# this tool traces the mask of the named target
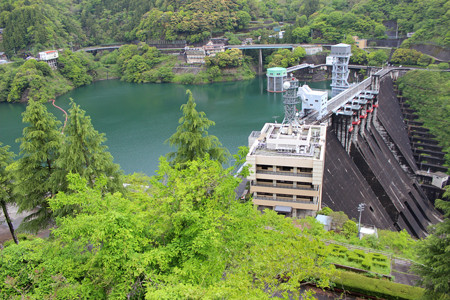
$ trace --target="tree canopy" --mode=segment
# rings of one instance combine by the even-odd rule
[[[419,245],[419,264],[416,264],[414,269],[421,277],[419,283],[424,285],[427,289],[427,293],[437,299],[446,299],[450,292],[450,266],[448,263],[450,260],[450,203],[448,199],[450,196],[450,190],[447,185],[447,189],[444,195],[448,200],[436,200],[436,207],[440,209],[444,212],[444,221],[433,226],[431,230],[431,235],[426,238],[424,242]]]
[[[172,152],[168,154],[169,159],[172,159],[174,164],[184,164],[189,161],[193,160],[197,158],[201,158],[208,154],[210,159],[219,161],[221,163],[226,162],[229,156],[228,152],[221,144],[216,136],[208,134],[208,128],[215,125],[215,123],[207,118],[204,112],[199,112],[195,109],[196,104],[191,91],[187,90],[188,99],[187,103],[182,105],[180,109],[183,113],[183,115],[179,120],[179,125],[176,132],[166,141],[171,146],[176,148],[176,152]]]
[[[250,298],[267,299],[276,294],[288,298],[292,295],[298,295],[301,282],[313,280],[321,287],[327,286],[334,273],[333,267],[325,262],[325,249],[322,243],[311,237],[300,235],[300,230],[294,226],[290,220],[271,211],[261,214],[250,202],[242,203],[236,200],[235,189],[241,180],[230,173],[232,169],[224,169],[218,161],[209,160],[208,156],[188,161],[183,169],[173,167],[162,157],[157,176],[148,180],[141,178],[131,186],[127,198],[119,193],[103,193],[106,178],[99,178],[94,187],[89,187],[86,180],[77,175],[69,175],[71,193],[59,193],[56,197],[49,199],[50,209],[57,211],[68,205],[76,205],[81,208],[76,215],[57,218],[57,227],[51,232],[54,238],[46,241],[39,239],[22,242],[18,246],[10,245],[0,253],[0,258],[3,266],[0,271],[0,296],[20,295],[41,298],[50,296],[74,298],[137,298],[158,299],[189,298],[193,299],[214,298]]]
[[[16,201],[20,211],[27,211],[32,212],[24,220],[20,226],[27,231],[34,232],[46,228],[53,224],[53,220],[51,216],[51,211],[48,204],[48,199],[52,197],[57,193],[58,189],[51,179],[56,169],[56,161],[60,153],[60,147],[62,140],[62,136],[59,130],[60,122],[56,120],[55,116],[47,111],[46,107],[41,102],[30,100],[23,116],[23,122],[29,125],[23,129],[23,137],[19,138],[20,146],[20,159],[14,164]]]

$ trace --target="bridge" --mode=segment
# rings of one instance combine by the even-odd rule
[[[311,123],[316,124],[323,122],[329,118],[334,113],[348,102],[365,90],[369,90],[378,91],[381,78],[387,75],[392,71],[409,70],[406,68],[399,68],[392,67],[386,68],[380,70],[373,75],[364,80],[358,84],[350,86],[349,88],[332,98],[327,102],[327,108],[328,114],[319,117],[319,112],[314,112],[306,116],[303,120],[307,123]]]
[[[225,46],[225,49],[239,49],[243,50],[258,49],[258,50],[263,49],[293,49],[301,45],[297,44],[254,44],[252,45],[229,45]]]
[[[124,44],[117,44],[113,45],[106,45],[102,46],[102,45],[98,46],[83,48],[76,51],[78,51],[93,52],[107,50],[111,51],[112,50],[119,49]]]
[[[287,68],[287,73],[302,69],[307,68],[314,67],[314,65],[312,64],[302,64],[298,65],[290,67]]]

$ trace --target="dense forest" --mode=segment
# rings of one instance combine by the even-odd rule
[[[33,53],[43,49],[118,43],[126,43],[161,39],[170,41],[183,39],[193,43],[228,32],[257,29],[263,21],[276,22],[285,22],[287,34],[286,38],[292,42],[339,42],[347,35],[357,35],[363,38],[384,38],[386,29],[397,31],[400,36],[405,36],[409,32],[415,32],[410,41],[419,43],[428,42],[445,46],[450,45],[450,36],[447,29],[450,27],[449,0],[308,0],[266,1],[252,0],[172,1],[162,0],[152,1],[136,0],[124,1],[102,0],[1,0],[0,5],[0,27],[4,28],[2,48],[9,55],[25,51]],[[386,21],[391,21],[395,28],[386,28]]]

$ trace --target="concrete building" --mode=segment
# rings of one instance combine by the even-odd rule
[[[45,61],[52,69],[56,69],[57,67],[57,58],[59,57],[58,50],[47,50],[49,51],[39,52],[38,59],[41,61]]]
[[[213,41],[209,41],[206,45],[202,46],[205,51],[206,55],[210,56],[214,56],[218,53],[226,51],[225,50],[225,45],[222,43],[213,43]]]
[[[321,208],[322,190],[322,182],[324,169],[325,153],[326,125],[305,125],[297,126],[289,124],[266,123],[261,131],[253,131],[249,137],[249,152],[247,156],[247,162],[250,166],[250,174],[248,178],[251,182],[250,191],[253,195],[253,203],[261,210],[268,208],[290,217],[302,217],[308,215],[312,215]]]
[[[204,64],[205,62],[204,57],[205,59],[206,54],[205,50],[202,48],[192,48],[186,47],[185,49],[186,59],[187,63],[192,64]]]
[[[323,51],[323,47],[320,45],[301,45],[301,47],[305,49],[306,55],[314,55]]]
[[[355,42],[355,44],[358,48],[363,49],[367,48],[367,39],[359,39],[359,37],[357,36],[352,36],[352,38]]]
[[[327,110],[328,92],[326,91],[312,90],[308,85],[304,85],[298,88],[298,94],[302,101],[302,111],[303,115],[307,115],[310,110],[316,110],[319,114],[318,119],[326,115],[328,111]]]

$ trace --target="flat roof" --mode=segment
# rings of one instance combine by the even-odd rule
[[[326,125],[300,125],[273,123],[266,123],[251,147],[249,154],[250,155],[283,156],[290,156],[307,157],[315,159],[323,159],[323,150],[325,145],[326,129]],[[257,133],[252,131],[251,137],[255,138]]]

